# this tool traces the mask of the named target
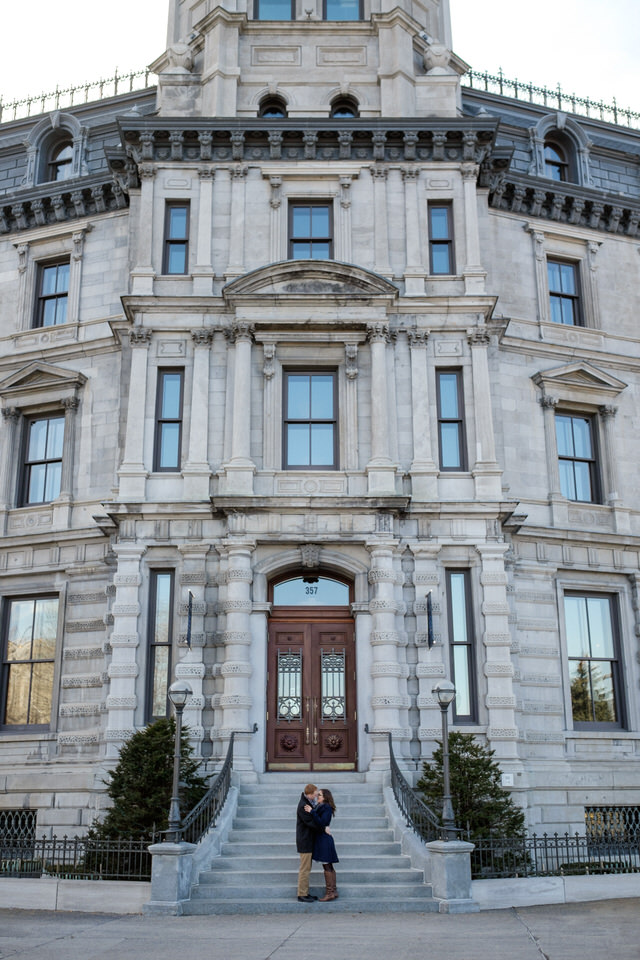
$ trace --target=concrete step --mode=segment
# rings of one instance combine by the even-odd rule
[[[281,871],[241,870],[219,870],[213,869],[200,872],[199,883],[200,887],[212,887],[223,888],[229,885],[238,884],[244,889],[255,888],[269,889],[273,886],[283,886],[290,891],[296,886],[298,874],[297,869],[286,868]],[[387,888],[396,888],[401,885],[424,885],[422,872],[409,867],[384,870],[375,869],[375,865],[371,864],[369,869],[355,869],[350,866],[343,870],[339,864],[336,868],[340,884],[350,884],[358,886],[366,886],[372,884],[383,885]],[[311,886],[320,887],[324,884],[323,874],[316,864],[310,879]]]
[[[390,899],[386,897],[372,896],[368,898],[358,897],[341,897],[337,900],[326,902],[300,903],[294,894],[287,899],[268,899],[260,900],[242,899],[213,901],[192,899],[185,904],[183,912],[186,916],[227,915],[307,914],[316,911],[319,917],[323,913],[364,913],[368,914],[389,913],[438,913],[438,905],[432,898],[406,898]]]
[[[281,871],[292,870],[297,874],[300,859],[296,855],[283,854],[279,856],[257,857],[253,855],[235,856],[222,856],[213,860],[211,866],[212,870],[234,871],[239,870],[255,872],[257,867],[261,870],[275,871],[278,875]],[[411,868],[409,856],[385,856],[377,853],[370,856],[349,857],[348,861],[344,858],[343,863],[351,869],[377,872],[382,875],[387,871],[393,871]]]
[[[272,828],[268,829],[255,827],[236,821],[229,837],[229,841],[241,841],[260,837],[264,840],[275,843],[295,843],[295,826],[290,825],[286,828]],[[336,844],[348,839],[353,842],[388,842],[393,841],[393,832],[387,825],[368,829],[347,829],[342,823],[339,828],[330,827]]]
[[[192,898],[217,900],[242,899],[252,900],[263,899],[289,899],[296,890],[296,882],[286,884],[278,883],[262,884],[257,882],[249,885],[231,882],[228,886],[201,883],[193,887]],[[401,897],[431,898],[431,889],[429,885],[414,883],[401,883],[393,885],[370,884],[342,881],[341,875],[338,875],[338,887],[340,896],[352,899],[362,899],[366,896],[375,895],[380,898],[381,894],[397,899]],[[320,896],[324,895],[324,882],[316,883],[312,881],[310,885],[310,892]]]
[[[226,841],[222,846],[221,852],[223,857],[253,856],[255,860],[261,860],[266,857],[278,856],[282,851],[282,844],[258,841]],[[380,843],[366,842],[360,843],[342,842],[337,852],[340,857],[351,860],[362,857],[401,855],[401,844],[393,842],[386,842]]]

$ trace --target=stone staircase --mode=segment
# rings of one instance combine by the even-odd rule
[[[222,846],[221,856],[212,860],[210,869],[201,871],[189,902],[184,904],[184,915],[288,913],[293,912],[437,912],[438,908],[421,870],[412,869],[409,857],[402,855],[399,843],[395,842],[385,812],[381,785],[340,779],[340,775],[320,778],[331,787],[338,809],[332,828],[340,863],[336,865],[339,899],[331,902],[306,904],[297,902],[297,878],[299,859],[295,847],[295,811],[302,787],[300,777],[273,775],[259,784],[241,785],[236,816],[228,839]],[[313,863],[309,892],[322,896],[325,892],[322,865]]]

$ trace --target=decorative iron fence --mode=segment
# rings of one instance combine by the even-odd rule
[[[408,826],[412,828],[421,839],[427,842],[439,839],[446,839],[443,825],[436,815],[418,796],[411,787],[399,768],[394,753],[391,732],[388,736],[391,777],[391,784],[395,798]]]
[[[117,67],[114,76],[110,78],[61,89],[58,87],[52,92],[15,100],[4,104],[0,101],[0,122],[8,122],[12,120],[21,119],[51,111],[68,108],[147,88],[149,84],[150,71],[146,69],[118,75]]]
[[[0,876],[6,876],[27,878],[54,877],[65,879],[110,880],[149,880],[151,876],[151,855],[148,851],[149,845],[160,838],[155,835],[145,839],[117,839],[96,841],[88,838],[54,836],[50,838],[0,840]]]
[[[635,805],[631,806],[585,806],[585,826],[587,838],[592,842],[621,842],[640,843],[640,806]]]
[[[233,764],[233,749],[235,733],[232,732],[225,761],[218,775],[205,795],[187,816],[183,820],[179,831],[181,840],[192,843],[197,843],[206,832],[215,825],[217,818],[225,803],[231,783],[231,776]]]
[[[472,88],[546,107],[550,109],[563,111],[602,121],[636,128],[640,128],[640,113],[619,107],[614,98],[612,105],[563,92],[559,83],[554,89],[505,78],[501,69],[495,75],[470,69],[463,79],[463,83]]]
[[[37,810],[27,809],[10,809],[0,811],[0,846],[4,843],[14,840],[34,840],[36,835],[37,814]]]
[[[618,842],[596,841],[585,835],[556,834],[518,838],[504,838],[497,836],[486,838],[465,837],[475,844],[471,857],[472,879],[585,875],[640,873],[640,848],[638,842]]]

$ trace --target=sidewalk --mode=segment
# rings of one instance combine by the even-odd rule
[[[169,918],[0,910],[0,960],[181,960],[202,957],[208,960],[300,960],[305,957],[333,960],[369,960],[373,957],[401,960],[583,960],[604,956],[609,960],[638,960],[640,936],[640,898],[600,902],[519,908],[457,916],[426,914],[333,915],[323,918],[321,903],[316,914],[243,917],[230,916]]]

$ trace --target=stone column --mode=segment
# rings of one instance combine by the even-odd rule
[[[136,542],[120,542],[113,547],[118,565],[114,578],[115,598],[112,608],[113,628],[109,641],[112,648],[112,659],[107,672],[109,680],[108,693],[106,701],[107,717],[105,734],[107,759],[117,758],[122,744],[135,731],[135,714],[138,701],[136,690],[139,671],[138,650],[140,645],[139,620],[141,609],[139,601],[139,589],[142,582],[140,571],[141,560],[147,549]]]
[[[16,471],[16,465],[18,461],[18,425],[22,416],[21,410],[14,407],[2,408],[2,415],[5,426],[4,431],[4,439],[0,461],[0,510],[5,511],[10,510],[17,498],[12,496]]]
[[[174,678],[188,681],[194,692],[185,705],[184,722],[189,729],[189,737],[198,755],[201,751],[201,744],[205,736],[202,716],[205,705],[203,686],[205,673],[204,652],[206,634],[204,624],[207,613],[207,606],[205,594],[206,584],[206,562],[211,544],[194,542],[179,545],[178,550],[182,557],[182,571],[179,578],[180,584],[180,599],[178,608],[181,619],[181,628],[179,640],[182,655],[175,665]],[[192,610],[191,647],[186,647],[188,624],[189,591],[193,593]]]
[[[373,753],[370,770],[387,770],[389,762],[386,733],[391,732],[394,739],[396,757],[402,753],[401,744],[409,740],[410,734],[407,726],[401,722],[401,711],[409,710],[409,695],[400,693],[400,679],[404,674],[403,666],[399,661],[398,651],[401,641],[396,622],[399,605],[396,599],[394,559],[398,544],[397,540],[376,540],[366,544],[371,556],[371,567],[368,577],[372,592],[369,608],[372,619],[372,629],[370,640],[372,651],[372,662],[371,666],[372,688],[371,706],[373,713],[372,737],[373,741]]]
[[[264,380],[263,391],[263,468],[269,470],[279,469],[280,465],[277,461],[278,439],[281,434],[281,422],[278,414],[279,406],[277,399],[278,389],[281,385],[281,378],[276,376],[276,359],[277,343],[270,342],[263,344],[263,376]]]
[[[357,470],[360,465],[358,459],[357,424],[358,360],[358,345],[354,343],[345,343],[345,401],[342,422],[344,432],[345,466],[346,470]]]
[[[77,410],[79,402],[77,397],[66,397],[60,401],[65,413],[60,491],[58,496],[53,502],[53,525],[57,528],[69,526],[71,518],[71,504],[73,500],[74,460],[75,447]]]
[[[484,652],[484,670],[487,688],[486,704],[489,720],[487,734],[489,744],[496,752],[496,760],[512,762],[508,769],[520,771],[517,742],[518,734],[515,712],[516,700],[513,685],[514,672],[511,660],[511,645],[513,640],[509,627],[509,608],[507,600],[507,577],[505,569],[504,558],[508,548],[505,543],[497,542],[475,545],[481,560],[482,610],[484,626],[482,641]]]
[[[412,499],[420,501],[431,501],[437,499],[437,481],[438,469],[432,455],[431,416],[428,394],[426,351],[429,335],[427,331],[413,330],[408,332],[408,340],[410,348],[412,409],[413,445],[413,459],[410,469],[412,481]]]
[[[288,259],[288,251],[283,257],[281,249],[281,228],[282,208],[281,197],[282,177],[270,177],[271,196],[270,199],[270,259],[273,264],[283,259]]]
[[[230,337],[235,341],[235,355],[234,362],[231,439],[231,458],[223,467],[224,476],[220,480],[221,492],[248,495],[253,495],[253,477],[255,473],[255,465],[250,458],[251,396],[251,352],[253,331],[251,325],[245,322],[234,322]]]
[[[352,259],[352,248],[351,237],[352,233],[351,224],[351,195],[352,175],[345,175],[340,178],[340,204],[342,213],[340,219],[340,247],[336,258],[344,262],[350,263]]]
[[[139,326],[132,329],[129,334],[131,353],[131,363],[128,398],[124,458],[118,471],[119,481],[119,497],[124,500],[144,500],[146,480],[148,474],[144,464],[144,429],[146,404],[148,349],[152,335],[151,330]]]
[[[418,731],[421,757],[430,757],[436,740],[441,739],[441,722],[440,709],[432,693],[432,688],[438,680],[450,677],[449,663],[444,661],[446,649],[441,636],[441,615],[442,602],[440,598],[438,556],[442,546],[437,543],[418,542],[408,545],[414,557],[414,571],[416,631],[415,638],[417,653],[416,675],[419,686],[416,704],[421,718]],[[427,595],[431,591],[434,639],[433,647],[428,647]]]
[[[604,450],[602,460],[604,485],[603,496],[603,502],[615,507],[622,499],[620,494],[616,450],[614,436],[614,425],[617,408],[613,405],[605,405],[598,408],[603,426]]]
[[[68,291],[67,312],[67,322],[72,323],[78,322],[79,318],[79,308],[81,284],[82,264],[84,248],[84,244],[86,233],[93,227],[89,226],[80,230],[73,232],[72,237],[73,247],[70,260],[69,287]]]
[[[388,325],[384,323],[368,324],[368,338],[370,343],[371,361],[371,457],[367,465],[368,491],[370,495],[389,494],[395,493],[395,467],[392,463],[389,451],[389,411],[386,363],[386,346],[389,336]]]
[[[489,374],[487,347],[490,341],[489,333],[485,329],[475,328],[467,334],[471,350],[474,408],[474,418],[476,441],[476,455],[472,473],[475,483],[475,492],[477,499],[500,499],[502,495],[501,484],[501,472],[496,461],[492,406],[491,401],[491,384]]]
[[[244,265],[245,213],[245,181],[248,171],[247,167],[240,165],[233,167],[231,173],[231,203],[229,257],[229,262],[225,274],[225,278],[230,280],[237,276],[241,276],[245,272]]]
[[[252,610],[251,587],[253,578],[252,567],[252,554],[255,548],[255,542],[229,539],[216,548],[226,562],[226,569],[219,579],[226,584],[226,597],[220,605],[220,610],[226,617],[225,627],[220,636],[224,649],[224,661],[221,667],[224,689],[219,701],[223,717],[222,728],[212,732],[212,736],[223,740],[221,755],[225,757],[231,732],[236,732],[234,744],[234,769],[240,771],[253,771],[254,767],[250,757],[249,746],[251,723],[250,711],[253,704],[249,684],[252,672],[251,659],[251,614]]]
[[[139,210],[139,218],[137,236],[137,253],[136,264],[131,272],[132,286],[132,295],[153,295],[153,282],[155,275],[152,256],[153,250],[153,237],[154,179],[157,171],[155,166],[151,163],[142,163],[137,166],[141,184]]]
[[[543,415],[545,438],[545,445],[547,461],[547,471],[549,482],[549,491],[548,496],[550,501],[562,499],[558,459],[556,434],[555,413],[558,402],[557,398],[544,394],[539,401],[543,410]]]
[[[198,214],[198,228],[196,242],[196,264],[192,269],[194,295],[211,296],[213,291],[213,282],[214,273],[212,262],[212,247],[213,183],[215,175],[215,168],[207,165],[199,168],[198,172],[200,180],[200,192]]]
[[[405,291],[406,296],[425,296],[425,279],[427,275],[423,259],[419,212],[420,208],[418,196],[418,182],[420,175],[419,167],[409,167],[402,170],[404,182],[406,242]]]
[[[29,329],[33,323],[33,318],[29,311],[30,293],[34,287],[35,268],[30,262],[30,244],[22,242],[15,244],[18,257],[17,265],[19,280],[18,296],[15,319],[15,329]]]
[[[546,256],[544,243],[545,243],[544,233],[535,229],[531,226],[526,227],[531,234],[534,247],[536,278],[536,284],[538,299],[538,322],[549,322],[549,308],[548,285]]]
[[[388,279],[392,279],[392,272],[389,260],[389,244],[387,204],[386,180],[388,171],[385,167],[372,167],[373,185],[374,249],[374,271]]]
[[[477,164],[468,162],[461,165],[461,172],[463,180],[465,232],[465,254],[466,260],[463,272],[464,276],[466,294],[481,294],[485,292],[485,285],[486,273],[483,268],[481,262],[478,222],[477,195],[476,188],[479,169]]]
[[[599,295],[597,279],[597,255],[602,244],[602,241],[589,241],[587,245],[587,257],[588,271],[587,275],[588,283],[587,289],[588,291],[587,296],[584,297],[585,323],[588,327],[596,328],[600,328],[600,316]]]
[[[182,472],[184,477],[184,500],[207,500],[209,496],[210,477],[211,473],[208,457],[209,413],[209,371],[210,349],[214,333],[212,329],[200,328],[191,332],[194,345],[194,357],[192,373],[192,387],[188,453]]]

